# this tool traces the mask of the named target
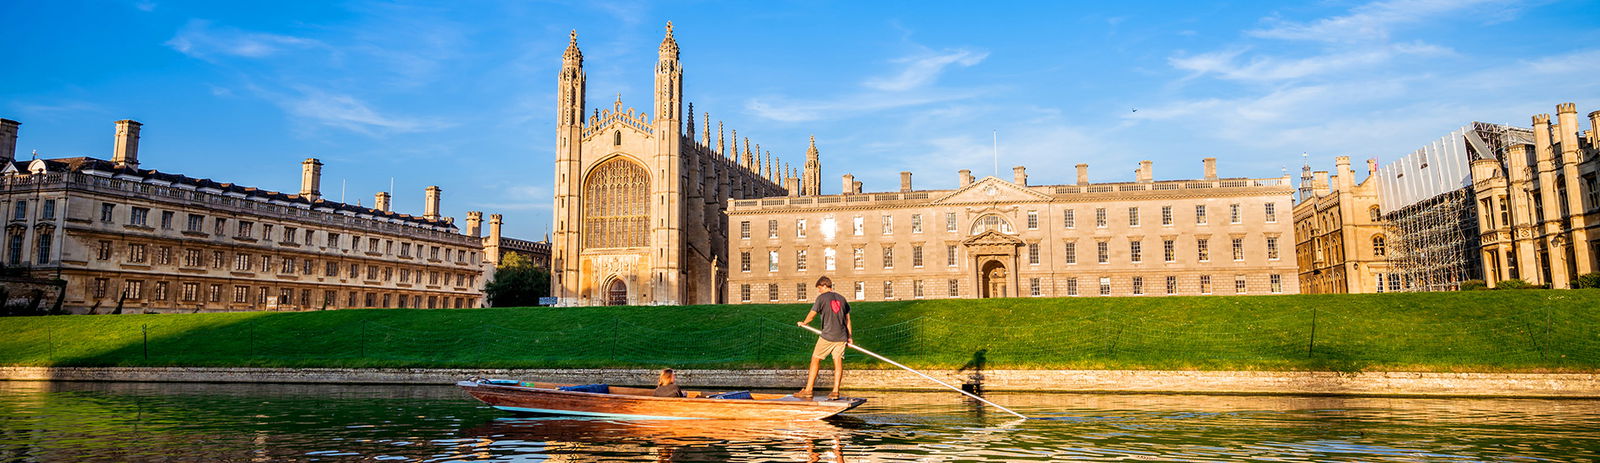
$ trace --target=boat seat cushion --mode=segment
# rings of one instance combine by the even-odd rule
[[[516,380],[504,379],[485,379],[481,381],[486,384],[499,385],[519,385],[520,382]]]
[[[605,384],[585,384],[587,385],[564,386],[558,388],[559,390],[566,391],[592,393],[609,393],[609,386]]]
[[[737,399],[748,400],[753,398],[749,391],[733,391],[731,392],[724,392],[710,395],[708,398],[717,399]]]

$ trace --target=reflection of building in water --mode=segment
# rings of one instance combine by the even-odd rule
[[[1294,260],[1287,258],[1293,238],[1290,211],[1291,186],[1286,178],[1218,178],[1214,159],[1206,158],[1203,179],[1155,181],[1150,161],[1141,162],[1133,182],[1088,183],[1087,164],[1080,164],[1076,184],[1030,185],[1023,167],[1014,168],[1014,179],[976,178],[963,169],[959,189],[914,190],[909,172],[902,172],[899,192],[865,193],[851,175],[845,175],[841,195],[802,195],[792,190],[788,197],[734,200],[729,210],[730,298],[739,302],[806,301],[815,296],[814,283],[818,276],[830,276],[839,292],[854,300],[1060,296],[1104,296],[1298,293]]]

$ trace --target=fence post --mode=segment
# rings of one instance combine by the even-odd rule
[[[1316,306],[1313,306],[1313,316],[1311,322],[1311,328],[1307,351],[1308,358],[1314,355],[1314,346],[1316,338],[1317,320],[1318,310]]]
[[[143,354],[144,360],[149,361],[148,330],[148,326],[149,325],[145,324],[141,326],[142,337],[143,339]]]
[[[256,322],[252,321],[247,323],[248,332],[247,357],[251,357],[255,356],[255,337],[254,335]]]
[[[366,358],[366,347],[367,321],[363,319],[360,326],[360,334],[359,338],[360,344],[360,358]]]
[[[53,333],[53,325],[47,325],[47,335],[48,357],[49,360],[53,360],[54,356]]]

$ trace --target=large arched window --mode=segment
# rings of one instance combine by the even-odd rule
[[[1374,256],[1379,257],[1384,257],[1386,253],[1386,243],[1384,235],[1375,235],[1372,239],[1372,247]]]
[[[648,245],[648,193],[649,181],[647,171],[636,163],[623,159],[613,159],[594,169],[585,180],[583,193],[584,247],[591,248],[641,247]]]
[[[970,234],[975,235],[983,233],[992,230],[1007,234],[1014,234],[1014,230],[1009,222],[1000,216],[991,214],[981,217],[973,222]]]

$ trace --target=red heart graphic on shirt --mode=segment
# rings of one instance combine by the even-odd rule
[[[832,311],[835,313],[840,313],[842,308],[841,307],[840,301],[835,300],[830,302]]]

